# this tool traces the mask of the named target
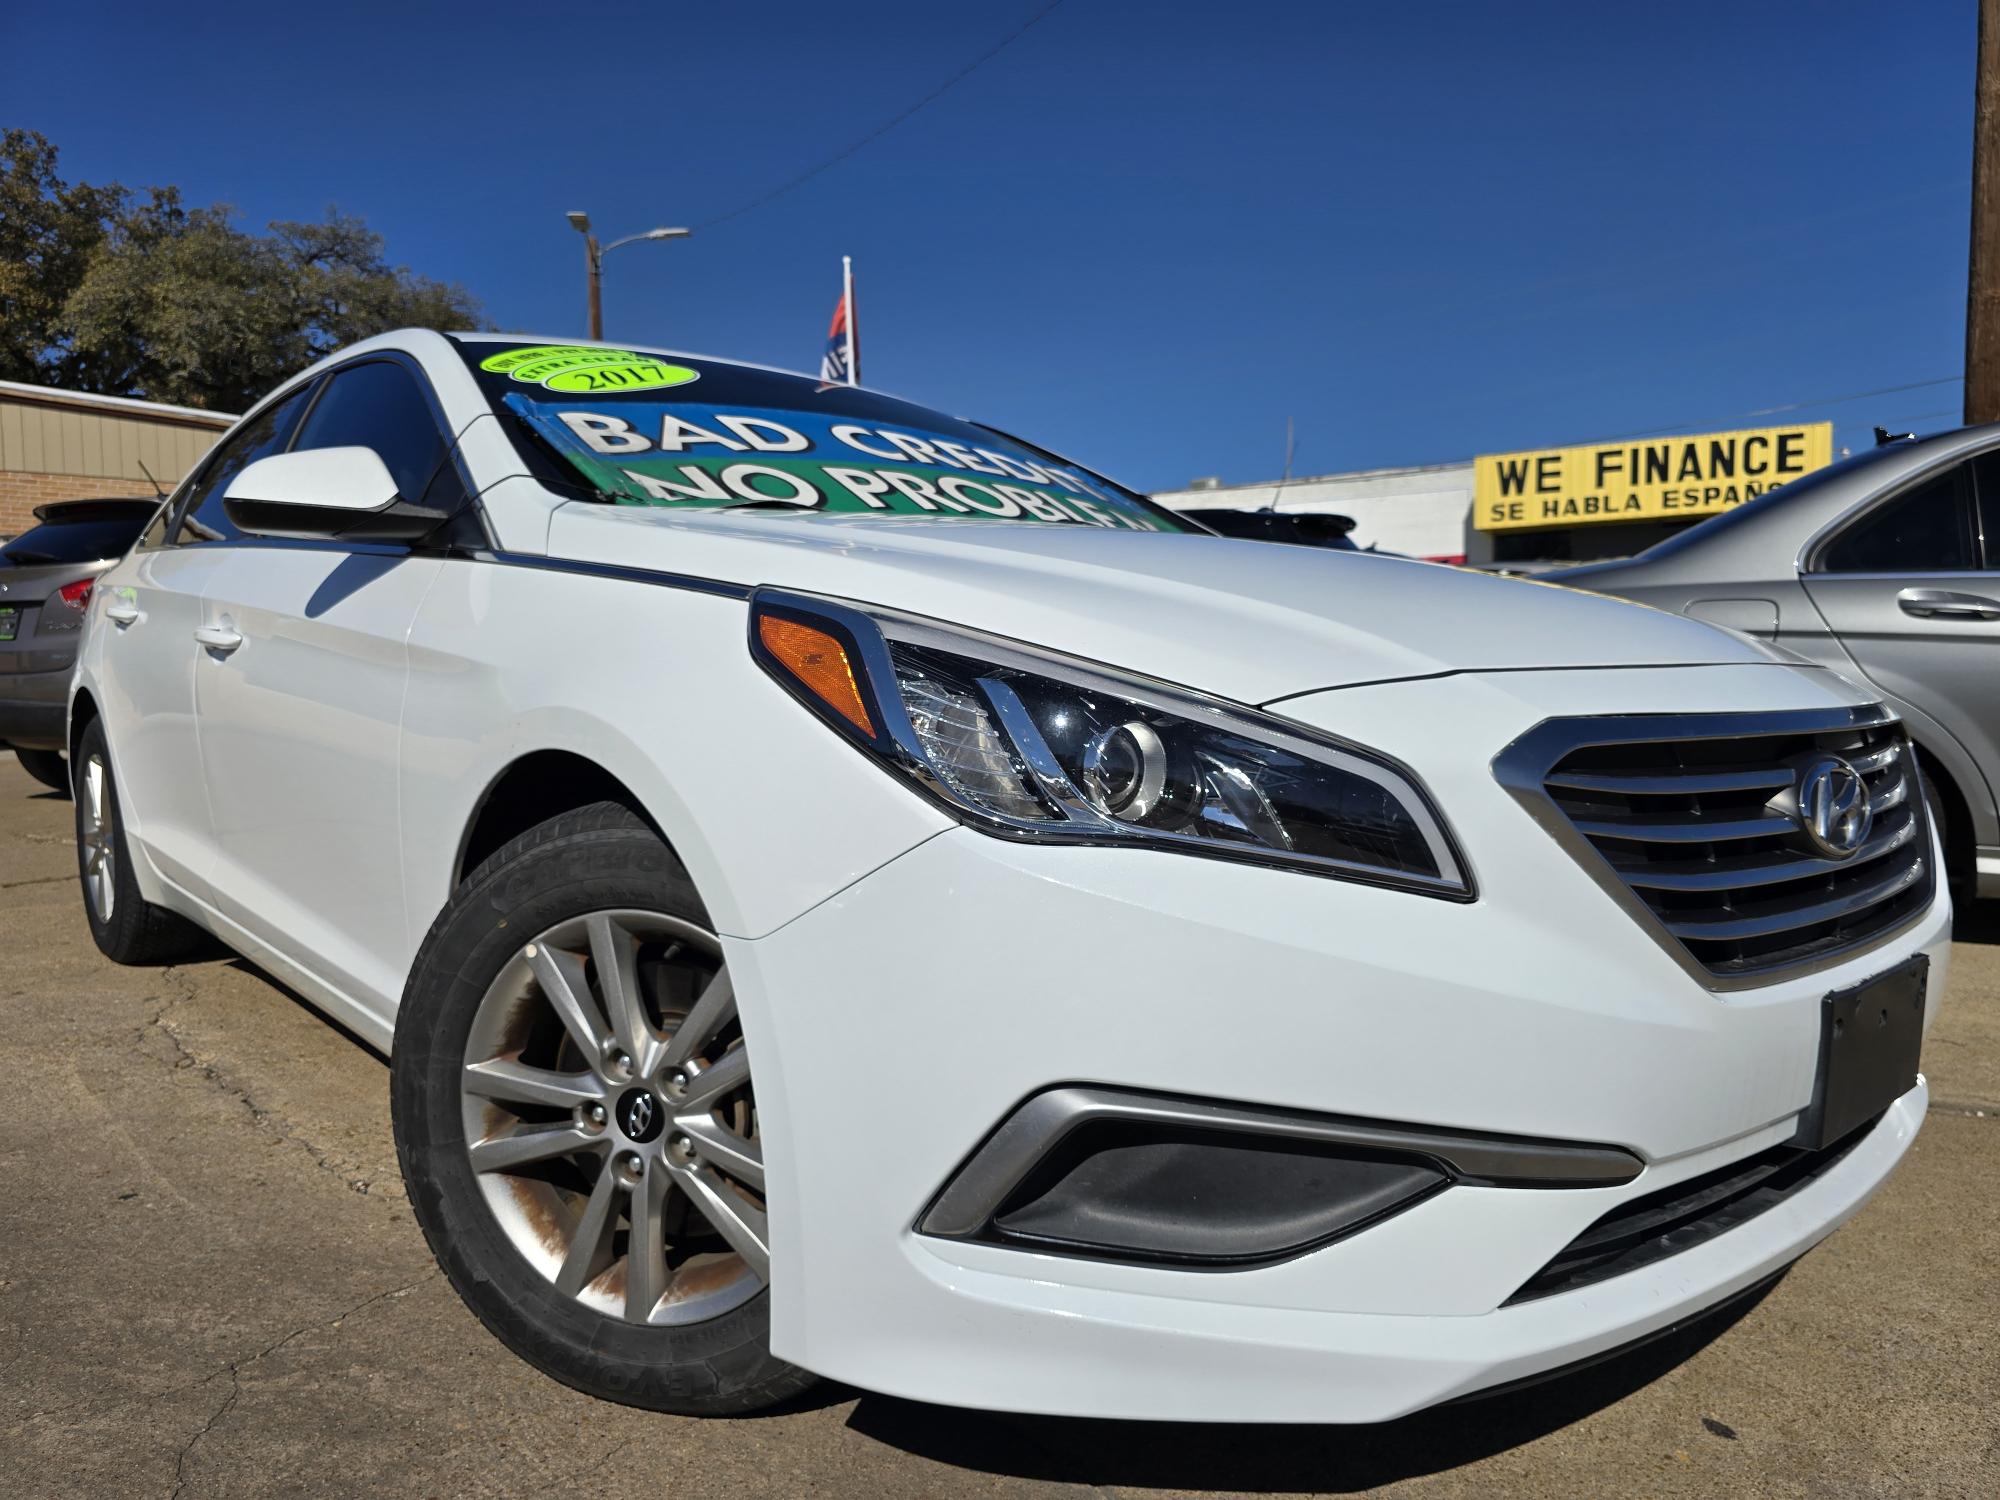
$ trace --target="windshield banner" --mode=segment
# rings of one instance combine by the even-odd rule
[[[1179,529],[1101,481],[991,436],[977,445],[902,426],[879,426],[832,414],[766,408],[624,401],[615,404],[553,403],[510,392],[505,403],[584,475],[591,485],[621,502],[702,509],[762,504],[856,513],[955,515],[1160,531]]]

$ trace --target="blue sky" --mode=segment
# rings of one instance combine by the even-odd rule
[[[1880,4],[1380,4],[1068,0],[918,115],[794,192],[682,241],[625,247],[606,260],[607,337],[815,369],[845,252],[856,258],[867,383],[1012,429],[1145,488],[1275,478],[1293,416],[1300,474],[1415,463],[1662,428],[1761,425],[1746,412],[1957,375],[1961,371],[1975,8],[1972,0]],[[9,5],[0,16],[0,122],[43,130],[75,179],[180,184],[193,202],[229,201],[251,226],[340,206],[386,234],[392,260],[472,288],[499,326],[574,337],[583,331],[582,246],[562,214],[583,207],[607,235],[725,215],[885,121],[1036,13],[1045,0],[425,5]],[[1959,387],[1936,385],[1787,415],[1837,421],[1836,443],[1866,444],[1868,424],[1951,426]]]

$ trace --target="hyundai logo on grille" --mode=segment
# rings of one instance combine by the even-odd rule
[[[1797,773],[1796,792],[1799,821],[1812,842],[1826,856],[1837,859],[1849,858],[1866,842],[1873,822],[1867,785],[1852,765],[1837,756],[1823,756],[1807,762]]]

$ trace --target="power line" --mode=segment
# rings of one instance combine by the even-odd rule
[[[1878,419],[1857,419],[1836,423],[1836,434],[1844,432],[1868,432],[1878,425],[1892,432],[1916,429],[1920,424],[1942,418],[1962,419],[1962,408],[1955,407],[1892,417],[1882,417]],[[1952,425],[1959,425],[1955,420]]]
[[[1950,377],[1944,377],[1845,396],[1814,401],[1792,403],[1753,411],[1743,414],[1748,417],[1771,415],[1796,410],[1828,405],[1841,404],[1848,401],[1953,383],[1964,379],[1961,373]]]
[[[1062,4],[1064,0],[1050,0],[1019,27],[908,107],[854,142],[769,191],[727,212],[695,224],[695,229],[707,229],[749,213],[794,190],[818,175],[839,164],[916,114],[1008,47]]]
[[[1962,373],[1943,377],[1832,397],[1793,402],[1695,422],[1683,422],[1655,428],[1618,434],[1594,441],[1612,442],[1635,438],[1676,433],[1721,422],[1741,420],[1846,403],[1852,401],[1955,383],[1963,379]]]

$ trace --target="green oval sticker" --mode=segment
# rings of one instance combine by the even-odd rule
[[[484,359],[479,368],[559,392],[604,394],[675,387],[697,380],[700,372],[633,352],[582,346],[537,346],[510,350]]]

